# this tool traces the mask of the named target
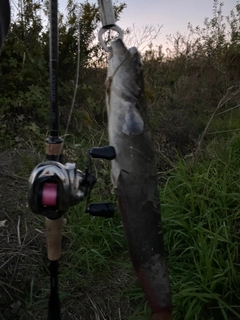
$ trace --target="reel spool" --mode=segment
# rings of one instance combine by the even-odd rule
[[[29,206],[33,213],[43,215],[50,219],[59,219],[70,207],[75,205],[84,198],[84,190],[82,186],[83,178],[83,174],[80,170],[76,169],[75,164],[67,163],[64,165],[58,162],[52,161],[46,161],[36,166],[32,172],[29,179],[28,200]]]

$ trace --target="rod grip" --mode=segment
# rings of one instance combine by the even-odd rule
[[[51,261],[56,261],[60,259],[61,255],[61,244],[64,221],[63,217],[59,218],[61,219],[51,220],[47,218],[46,219],[46,225],[47,245],[47,251],[48,259]]]

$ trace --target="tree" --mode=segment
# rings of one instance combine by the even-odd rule
[[[48,124],[47,120],[49,113],[49,23],[46,22],[49,10],[49,1],[29,0],[21,0],[21,4],[18,11],[11,24],[8,36],[1,56],[0,69],[0,119],[3,129],[0,135],[10,134],[12,136],[20,135],[25,136],[26,132],[25,128],[29,128],[29,123],[35,123],[39,128],[45,129],[44,123]],[[96,32],[99,27],[100,18],[99,9],[96,4],[90,4],[88,1],[78,4],[73,0],[68,0],[67,9],[67,14],[59,13],[59,106],[65,107],[71,100],[73,93],[77,62],[79,34],[80,34],[80,46],[81,64],[80,71],[82,85],[88,80],[82,76],[87,74],[84,71],[91,63],[93,56],[97,57],[102,50],[96,42]],[[126,4],[121,4],[114,7],[117,20]],[[45,18],[42,18],[42,13],[45,13]],[[8,126],[5,126],[7,120]]]

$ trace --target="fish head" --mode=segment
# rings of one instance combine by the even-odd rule
[[[121,39],[118,39],[111,42],[111,46],[109,49],[109,68],[108,66],[109,73],[108,75],[110,76],[117,72],[119,68],[123,70],[130,67],[130,71],[134,72],[134,74],[138,76],[142,71],[142,63],[140,54],[135,46],[128,49],[127,48]]]
[[[108,72],[106,84],[106,97],[109,125],[108,124],[109,131],[109,135],[113,137],[113,131],[115,136],[123,134],[129,136],[137,136],[143,134],[148,128],[148,120],[144,88],[143,71],[141,57],[136,47],[127,48],[121,39],[113,40],[109,49]]]
[[[116,40],[112,41],[109,50],[108,73],[106,84],[107,90],[107,105],[108,113],[113,112],[113,109],[119,113],[120,118],[124,115],[127,120],[127,127],[123,124],[123,131],[130,132],[142,132],[143,130],[144,115],[146,107],[145,101],[143,76],[141,56],[136,47],[128,49],[120,38]],[[129,127],[129,123],[131,123],[132,130],[126,129]],[[133,126],[132,124],[139,124]]]
[[[106,83],[106,97],[108,116],[108,131],[109,141],[116,151],[116,157],[112,162],[112,166],[111,175],[114,186],[118,186],[119,177],[121,172],[130,173],[136,172],[140,162],[144,172],[146,160],[146,154],[151,159],[153,154],[150,141],[150,133],[148,125],[147,108],[145,98],[141,57],[136,47],[127,49],[121,38],[111,42],[108,65],[108,77]],[[142,172],[140,175],[140,181],[142,178]]]

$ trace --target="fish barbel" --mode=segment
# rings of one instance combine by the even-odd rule
[[[135,47],[127,49],[120,38],[111,43],[107,78],[106,83],[106,94],[108,118],[108,132],[110,145],[114,147],[116,152],[116,157],[111,163],[111,178],[116,192],[131,260],[137,277],[145,293],[153,313],[165,314],[158,319],[171,319],[171,295],[167,265],[165,256],[160,213],[160,202],[158,188],[157,172],[152,139],[148,124],[147,106],[145,98],[142,64],[139,52]]]

